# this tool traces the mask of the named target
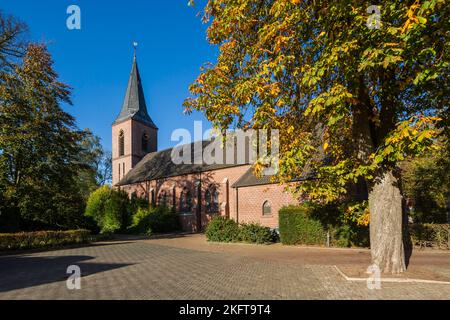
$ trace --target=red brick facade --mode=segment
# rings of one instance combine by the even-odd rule
[[[231,218],[241,223],[248,222],[255,222],[267,227],[278,228],[278,211],[283,206],[297,203],[290,193],[285,192],[284,187],[276,184],[254,186],[235,188],[231,187],[250,167],[246,165],[200,173],[167,178],[163,180],[152,181],[121,187],[132,196],[133,192],[139,197],[148,199],[149,203],[160,204],[163,200],[162,195],[166,194],[166,204],[180,214],[180,220],[185,231],[197,232],[203,230],[207,224],[214,216],[221,215]],[[208,189],[214,189],[218,191],[218,213],[207,213],[205,196]],[[192,200],[192,208],[190,212],[182,212],[181,203],[181,195],[182,191],[190,193]],[[270,203],[271,214],[263,215],[263,206],[266,201]],[[199,200],[201,205],[199,209]]]
[[[271,228],[278,228],[278,211],[284,206],[299,203],[289,192],[285,191],[285,187],[275,184],[268,185],[263,185],[237,188],[237,197],[238,209],[236,219],[239,223],[250,222],[256,222]],[[270,214],[263,214],[263,207],[266,201],[270,204]]]
[[[157,151],[157,130],[134,120],[130,119],[112,126],[112,138],[113,136],[112,147],[113,185],[115,185],[148,153]],[[123,132],[124,138],[124,154],[121,156],[119,152],[119,136],[121,132]],[[149,138],[147,151],[142,151],[142,138],[145,133]]]

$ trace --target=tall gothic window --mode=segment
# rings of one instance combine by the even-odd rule
[[[182,192],[180,196],[180,211],[184,213],[187,213],[192,211],[192,196],[191,192],[187,189],[185,188]]]
[[[155,190],[153,188],[151,191],[151,205],[154,206],[155,206],[156,202],[155,194]]]
[[[143,133],[142,137],[142,141],[141,143],[142,147],[142,151],[144,152],[148,152],[149,142],[149,137],[147,133]]]
[[[205,194],[206,208],[206,212],[211,213],[218,213],[219,211],[219,194],[216,188],[212,187],[207,190]]]
[[[124,156],[125,146],[125,141],[124,141],[125,139],[123,130],[121,130],[119,134],[119,156]]]
[[[164,207],[168,207],[169,203],[169,200],[168,195],[166,191],[163,191],[159,193],[158,202],[159,205]]]

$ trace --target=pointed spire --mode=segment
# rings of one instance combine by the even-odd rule
[[[134,52],[134,60],[136,60],[136,55],[138,44],[137,42],[133,42]]]
[[[126,120],[131,119],[141,122],[153,128],[157,128],[148,114],[148,113],[143,90],[136,56],[136,50],[137,44],[135,41],[134,46],[135,49],[132,68],[125,97],[122,108],[120,113],[114,123],[118,123]]]

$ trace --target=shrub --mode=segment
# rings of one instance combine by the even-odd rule
[[[360,226],[353,224],[346,224],[340,226],[330,227],[331,245],[339,247],[370,247],[370,241],[369,228],[365,226]]]
[[[128,210],[130,214],[128,217],[128,221],[127,221],[126,225],[129,226],[134,223],[132,219],[139,209],[148,209],[149,207],[149,203],[147,199],[144,199],[137,197],[134,193],[131,197],[129,205],[129,210]]]
[[[221,217],[216,217],[210,221],[206,229],[206,236],[208,241],[219,242],[234,242],[239,241],[240,234],[239,230],[239,226],[234,220],[230,219],[220,216]]]
[[[312,245],[317,244],[325,244],[326,238],[326,232],[320,221],[311,218],[308,213],[308,207],[304,206],[297,207],[293,206],[289,206],[281,209],[279,213],[280,239],[283,244],[291,245],[302,244]]]
[[[239,227],[239,240],[244,242],[251,243],[263,244],[267,243],[274,242],[274,236],[270,228],[261,226],[260,224],[250,223],[248,224],[241,224]]]
[[[299,206],[286,207],[280,210],[279,221],[280,225],[281,241],[285,244],[291,245],[298,244],[322,245],[326,243],[327,235],[328,230],[330,234],[330,243],[332,246],[345,247],[353,247],[351,246],[365,247],[369,247],[369,226],[360,224],[361,221],[366,221],[366,211],[364,202],[360,204],[342,203],[333,203],[324,205],[307,202]]]
[[[206,236],[208,241],[219,242],[243,242],[261,244],[276,242],[278,238],[278,234],[269,228],[256,223],[237,224],[234,220],[219,216],[211,220],[206,229]]]
[[[128,232],[133,233],[150,235],[154,233],[163,233],[177,231],[181,229],[181,226],[179,220],[179,216],[175,213],[171,212],[168,208],[164,207],[160,207],[142,208],[140,207],[132,217],[132,221],[131,225],[128,229]]]
[[[130,203],[128,196],[125,192],[111,189],[109,186],[103,186],[92,193],[89,198],[86,206],[85,215],[94,219],[100,229],[101,233],[113,233],[119,230],[123,230],[128,224],[130,213]]]
[[[5,234],[0,234],[0,250],[13,250],[24,249],[45,248],[61,246],[71,244],[77,244],[86,243],[91,240],[90,231],[88,230],[74,230],[70,231],[44,231],[23,233]]]
[[[448,249],[450,248],[450,224],[415,224],[410,226],[410,234],[413,244],[421,247],[434,246],[439,248]]]

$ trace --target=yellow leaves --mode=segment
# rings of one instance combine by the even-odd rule
[[[291,3],[295,5],[297,5],[302,1],[300,0],[290,0]]]
[[[290,135],[294,133],[295,129],[295,127],[291,125],[290,125],[287,130],[287,133]]]
[[[223,79],[228,82],[232,82],[231,81],[224,73],[224,72],[228,72],[228,70],[229,70],[227,66],[222,66],[214,69],[214,72],[220,76]]]
[[[277,101],[276,105],[277,107],[281,107],[285,105],[286,103],[284,99],[282,98],[281,98]]]
[[[205,83],[205,74],[201,74],[197,79],[196,82],[201,85],[204,85]]]
[[[225,55],[229,55],[232,54],[233,50],[235,49],[237,45],[237,41],[235,39],[231,39],[230,41],[223,44],[220,48],[221,53]]]
[[[347,204],[347,205],[346,209],[345,207],[344,222],[354,222],[359,226],[368,226],[370,223],[370,212],[368,207],[368,203],[367,201],[363,201],[362,203],[351,204]]]
[[[290,39],[291,41],[291,37],[287,36],[278,36],[275,40],[275,45],[273,51],[274,54],[278,54],[289,41]]]
[[[360,226],[369,226],[370,222],[370,211],[368,209],[364,211],[364,212],[356,221],[359,227]]]
[[[441,119],[437,117],[414,116],[409,119],[401,122],[397,126],[385,140],[385,143],[379,148],[375,154],[372,154],[370,159],[374,168],[382,163],[386,161],[393,162],[403,161],[408,156],[414,156],[419,155],[425,151],[433,148],[433,146],[442,131],[438,129],[436,125]]]
[[[323,147],[324,151],[327,151],[329,146],[329,143],[327,142],[325,142]]]
[[[278,95],[281,91],[278,83],[273,83],[275,84],[270,85],[270,95],[274,96],[274,97],[278,96]]]
[[[407,17],[408,19],[405,23],[401,31],[403,35],[407,30],[412,28],[414,24],[420,23],[424,24],[427,22],[425,18],[419,17],[415,15],[415,11],[420,7],[420,1],[416,0],[413,5],[409,8],[407,12]]]
[[[399,46],[399,43],[384,43],[384,45],[383,43],[384,47],[395,47]]]

